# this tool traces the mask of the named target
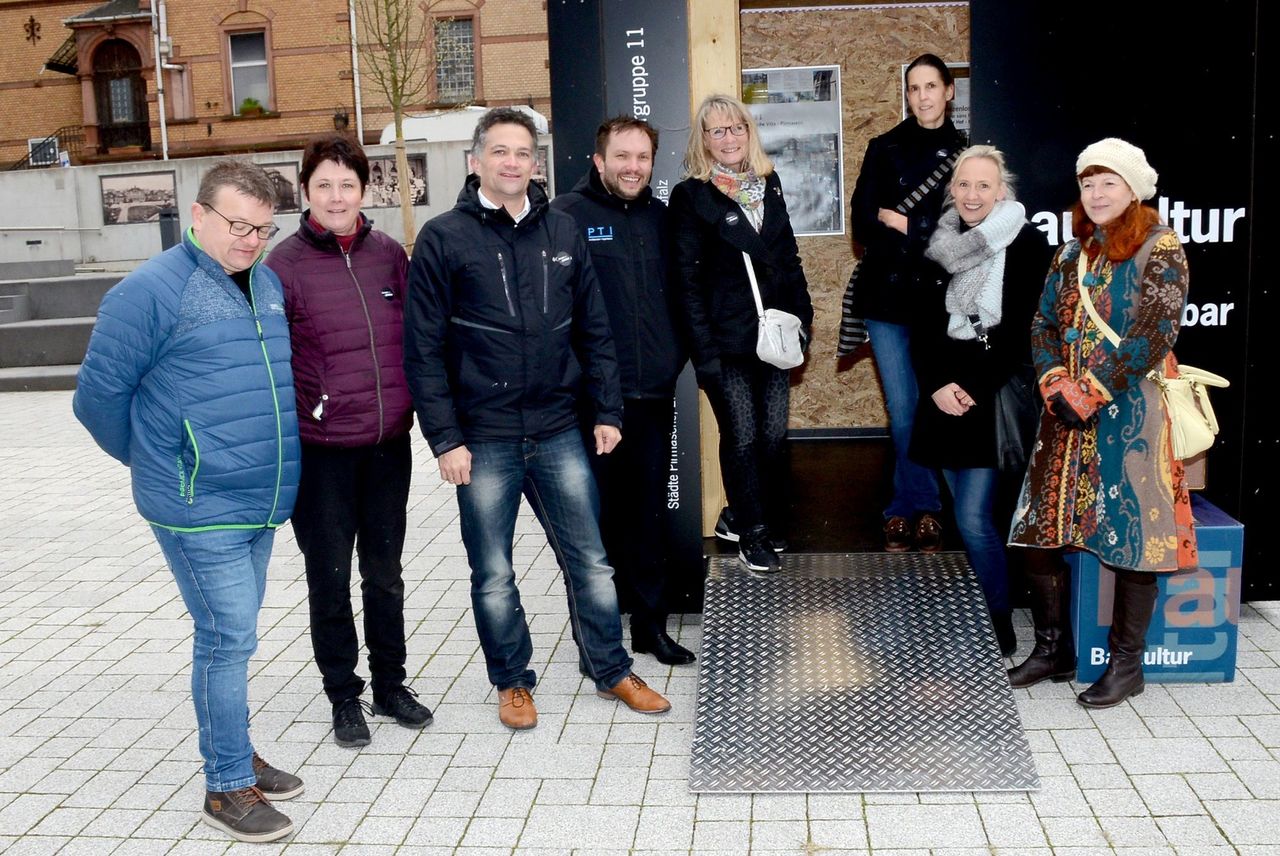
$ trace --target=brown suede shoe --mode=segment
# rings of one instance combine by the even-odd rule
[[[912,548],[912,534],[909,522],[904,516],[894,516],[887,519],[883,528],[885,539],[885,552],[895,553],[906,552]]]
[[[632,710],[644,714],[656,714],[668,712],[671,707],[670,703],[661,695],[652,689],[641,679],[633,674],[628,674],[609,690],[598,690],[596,694],[602,698],[620,700]]]
[[[506,726],[514,730],[525,730],[533,728],[537,725],[537,711],[530,691],[524,687],[515,687],[510,689],[498,690],[499,707],[499,720]]]
[[[926,512],[919,516],[915,530],[915,540],[917,548],[924,553],[936,553],[942,549],[942,525],[932,513]]]

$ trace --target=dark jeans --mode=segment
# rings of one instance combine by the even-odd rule
[[[598,532],[599,498],[579,431],[572,428],[544,440],[468,443],[472,457],[470,484],[457,486],[462,536],[470,565],[473,612],[490,682],[499,689],[535,686],[537,674],[528,667],[532,654],[532,642],[518,590],[512,560],[514,530],[522,492],[544,528],[565,576],[571,629],[580,646],[580,660],[598,689],[610,689],[629,673],[633,662],[621,645],[621,627],[613,576]]]
[[[884,395],[895,456],[892,499],[884,514],[885,518],[900,516],[910,519],[923,512],[937,513],[941,507],[940,489],[934,471],[913,461],[908,454],[919,395],[916,376],[911,363],[910,328],[906,326],[867,318],[866,324]]]
[[[309,594],[312,645],[327,697],[334,703],[359,696],[366,684],[355,672],[359,653],[350,594],[353,545],[359,557],[364,630],[374,695],[379,697],[404,682],[406,654],[403,611],[404,593],[401,558],[406,528],[406,512],[412,464],[408,434],[376,445],[344,449],[302,443],[302,474],[292,523],[299,546],[304,555]]]
[[[774,367],[753,356],[722,356],[719,388],[706,390],[720,429],[720,460],[728,501],[740,533],[764,522],[778,535],[786,520],[787,461],[785,439],[789,413],[789,371]]]
[[[588,442],[587,451],[600,492],[602,541],[613,568],[620,606],[631,613],[632,633],[664,630],[667,617],[665,594],[668,573],[667,476],[669,467],[674,410],[673,400],[628,398],[624,403],[623,440],[610,455],[594,455],[594,440]]]

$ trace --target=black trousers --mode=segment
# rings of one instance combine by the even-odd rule
[[[601,536],[614,573],[621,610],[630,612],[633,631],[650,632],[664,629],[667,617],[666,588],[669,571],[666,496],[674,412],[672,398],[652,399],[627,398],[624,402],[622,441],[609,455],[595,455],[594,440],[588,440],[588,451],[601,497]]]
[[[353,545],[358,555],[365,637],[374,696],[379,697],[405,681],[404,587],[401,560],[406,528],[406,511],[412,464],[408,434],[373,446],[341,448],[302,443],[302,473],[292,522],[299,547],[304,555],[309,594],[311,640],[326,694],[333,703],[360,696],[366,684],[356,673],[359,651],[350,593]]]
[[[776,535],[782,535],[786,527],[789,460],[786,436],[789,414],[789,371],[773,367],[754,356],[722,355],[719,385],[706,390],[720,430],[719,457],[729,505],[740,533],[763,523]]]

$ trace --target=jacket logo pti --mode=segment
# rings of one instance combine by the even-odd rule
[[[613,241],[613,226],[587,226],[586,233],[588,242],[603,241]]]

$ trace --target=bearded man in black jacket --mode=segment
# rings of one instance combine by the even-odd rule
[[[473,612],[489,678],[497,690],[500,722],[515,730],[536,726],[531,638],[516,583],[512,557],[515,524],[522,492],[538,517],[564,571],[573,636],[579,645],[580,662],[601,697],[620,700],[639,713],[663,713],[671,704],[631,672],[632,661],[621,644],[620,616],[610,568],[598,531],[599,499],[577,424],[577,400],[584,388],[592,403],[594,454],[609,454],[621,439],[621,398],[614,350],[594,268],[571,217],[550,209],[544,192],[530,182],[536,155],[536,127],[526,114],[510,108],[493,108],[478,120],[469,160],[472,171],[453,209],[428,221],[418,236],[410,265],[405,320],[405,372],[422,430],[437,458],[441,477],[457,487],[461,531],[470,566]]]
[[[666,205],[655,198],[649,186],[659,135],[647,122],[625,115],[604,121],[597,131],[592,166],[571,192],[559,196],[551,206],[572,215],[583,235],[601,285],[620,370],[627,438],[614,454],[591,459],[601,494],[601,529],[606,550],[616,570],[619,599],[631,611],[632,651],[652,654],[665,665],[691,664],[696,657],[668,636],[666,594],[668,571],[666,477],[674,415],[673,402],[676,380],[686,359],[673,326],[668,302]]]

